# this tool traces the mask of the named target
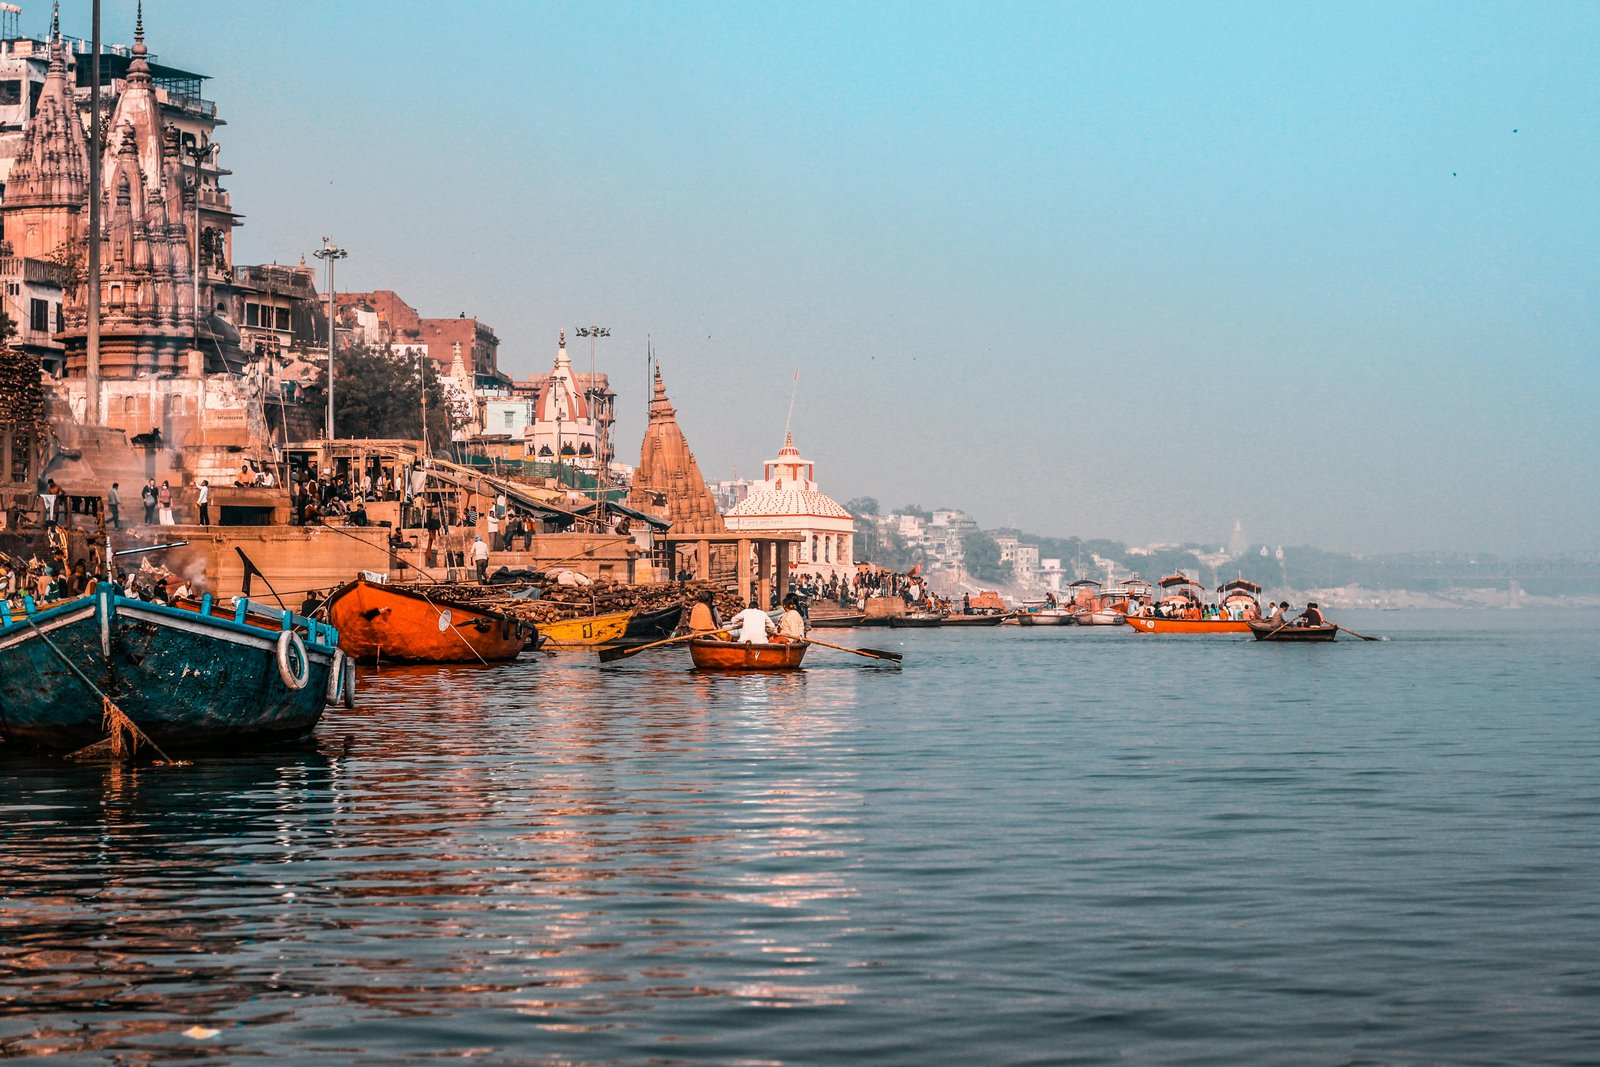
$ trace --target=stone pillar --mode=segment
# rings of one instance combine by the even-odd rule
[[[789,565],[792,546],[789,541],[780,541],[775,544],[776,552],[776,565],[777,583],[776,592],[777,600],[781,604],[788,593],[790,584],[789,577]]]
[[[741,603],[746,603],[751,594],[750,554],[750,541],[746,538],[740,538],[736,543],[736,559],[737,589]]]
[[[757,542],[757,598],[760,608],[764,611],[771,611],[771,574],[773,559],[773,547],[770,541],[762,540]]]
[[[696,557],[696,577],[703,581],[711,579],[711,556],[709,540],[700,540],[696,545],[695,551]]]

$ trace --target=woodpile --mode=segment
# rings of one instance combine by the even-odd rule
[[[521,582],[487,586],[474,583],[452,583],[428,587],[428,595],[436,602],[455,602],[493,610],[536,624],[627,611],[652,612],[693,603],[708,589],[715,595],[717,608],[723,618],[729,618],[746,606],[736,595],[715,584],[704,582],[669,582],[635,585],[600,582],[587,586],[572,586]],[[538,590],[538,599],[517,595],[526,593],[531,589]]]
[[[37,358],[8,346],[0,347],[0,423],[31,435],[41,435],[45,429],[43,389],[40,378],[40,366]]]

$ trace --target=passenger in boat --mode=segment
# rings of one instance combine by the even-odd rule
[[[1276,626],[1284,626],[1288,621],[1286,613],[1290,607],[1286,601],[1273,606],[1271,612],[1264,622]]]
[[[768,614],[759,608],[756,602],[753,598],[745,609],[728,622],[728,629],[736,631],[733,639],[742,643],[767,643],[768,636],[776,632],[776,627]]]
[[[1318,627],[1326,625],[1326,621],[1315,602],[1310,602],[1302,613],[1295,621],[1295,625],[1301,627]]]
[[[784,610],[778,622],[775,640],[784,641],[803,641],[806,633],[806,621],[800,610],[800,602],[797,596],[791,592],[783,601]]]
[[[687,624],[690,631],[696,633],[703,633],[720,630],[722,626],[715,605],[715,597],[713,592],[709,589],[701,591],[697,602],[691,607]]]

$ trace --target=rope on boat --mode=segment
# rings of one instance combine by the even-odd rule
[[[170,758],[150,736],[146,733],[64,653],[30,617],[24,616],[25,620],[43,642],[62,660],[78,679],[101,699],[103,712],[102,726],[108,731],[112,754],[120,759],[131,755],[141,743],[147,744],[158,754],[165,765],[176,766],[192,766],[192,761],[177,761]]]

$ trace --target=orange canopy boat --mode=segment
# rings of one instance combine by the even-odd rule
[[[1249,621],[1245,618],[1233,618],[1225,614],[1207,618],[1196,590],[1204,590],[1198,583],[1179,573],[1162,578],[1158,584],[1166,593],[1156,605],[1153,614],[1130,615],[1124,621],[1137,632],[1165,634],[1249,633]],[[1222,588],[1229,588],[1237,584],[1252,586],[1241,579],[1239,583],[1232,583]]]
[[[804,640],[766,644],[760,644],[708,639],[697,639],[688,642],[694,666],[700,669],[752,671],[778,671],[798,669],[810,642]]]
[[[360,578],[337,589],[327,602],[328,619],[339,631],[341,649],[361,663],[374,663],[380,660],[415,663],[490,663],[515,659],[535,635],[535,627],[500,612],[430,597],[422,587],[404,587]]]

